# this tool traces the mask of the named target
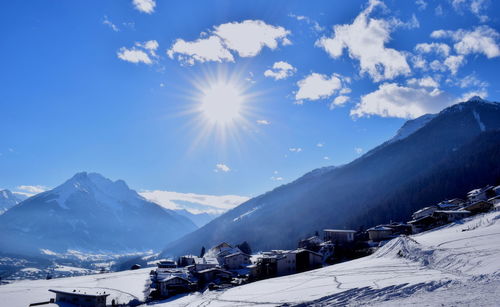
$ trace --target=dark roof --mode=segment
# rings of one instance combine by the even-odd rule
[[[326,232],[330,232],[347,233],[355,233],[358,232],[354,230],[350,230],[336,229],[325,229],[322,231]]]

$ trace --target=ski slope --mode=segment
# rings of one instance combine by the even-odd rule
[[[340,305],[359,306],[363,305],[384,306],[420,306],[463,305],[496,306],[500,298],[500,212],[493,212],[466,219],[459,223],[448,225],[432,231],[408,237],[401,237],[391,241],[371,256],[299,274],[265,280],[222,291],[211,291],[189,294],[154,303],[155,307],[172,306],[277,306],[287,304],[293,306],[323,306]],[[105,290],[121,303],[136,299],[142,301],[144,297],[144,292],[149,286],[149,268],[140,270],[48,280],[22,281],[0,286],[0,302],[10,307],[27,306],[31,303],[45,301],[54,296],[47,289],[93,289]]]
[[[448,225],[436,230],[408,237],[402,237],[392,240],[371,256],[299,274],[261,281],[223,291],[208,291],[202,294],[192,294],[166,301],[156,306],[277,306],[285,304],[314,306],[351,305],[405,306],[409,305],[422,306],[460,305],[497,306],[500,296],[500,212],[493,212],[464,220],[460,223]]]

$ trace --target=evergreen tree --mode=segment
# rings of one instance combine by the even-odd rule
[[[200,257],[203,257],[204,256],[206,251],[204,246],[203,246],[200,253]]]
[[[242,251],[242,252],[247,254],[250,255],[252,254],[252,251],[248,242],[246,241],[244,241],[244,242],[236,246]]]

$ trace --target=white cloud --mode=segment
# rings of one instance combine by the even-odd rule
[[[318,145],[315,146],[322,148],[320,147],[324,147],[324,143],[320,143],[322,142],[316,144]]]
[[[326,160],[330,160],[330,157],[326,156],[324,156],[323,159]]]
[[[160,190],[147,190],[139,193],[143,197],[160,205],[165,208],[174,210],[185,209],[193,213],[200,213],[204,212],[211,213],[216,213],[220,214],[235,207],[249,199],[249,197],[234,195],[208,195],[189,193],[183,193]]]
[[[343,95],[339,95],[341,96],[338,96],[333,100],[329,106],[330,110],[336,107],[336,106],[340,106],[344,105],[348,100],[349,102],[350,97]]]
[[[293,75],[297,70],[297,69],[287,62],[281,61],[274,63],[272,69],[269,69],[264,72],[264,76],[267,77],[271,77],[277,80],[285,79]]]
[[[416,0],[416,2],[415,2],[417,5],[419,10],[425,10],[427,7],[427,3],[423,0]]]
[[[429,76],[423,78],[417,79],[419,78],[414,78],[407,80],[407,84],[412,86],[425,87],[433,88],[437,88],[439,87],[439,83],[431,77]]]
[[[268,125],[271,123],[267,120],[257,120],[256,123],[260,125]]]
[[[295,94],[295,98],[297,101],[308,100],[312,100],[310,101],[331,97],[334,93],[342,88],[342,81],[341,76],[337,74],[333,74],[329,77],[326,75],[316,73],[312,73],[303,79],[297,82],[298,90]]]
[[[290,153],[291,152],[293,152],[297,153],[302,152],[302,148],[298,147],[291,147],[293,148],[289,148]]]
[[[443,14],[443,9],[441,5],[438,5],[435,9],[435,15],[438,16],[442,16]]]
[[[492,58],[500,56],[500,48],[497,41],[500,35],[496,30],[491,28],[488,26],[478,26],[473,31],[460,29],[455,31],[437,30],[431,33],[431,38],[449,38],[455,42],[454,48],[457,53],[461,55],[475,54],[476,53],[483,54],[488,58]]]
[[[141,12],[149,14],[153,13],[156,5],[156,2],[153,0],[133,0],[132,2],[136,10],[140,11]]]
[[[151,40],[142,43],[136,42],[134,47],[131,48],[121,47],[117,53],[118,58],[133,63],[143,63],[149,65],[153,63],[153,58],[158,57],[156,51],[159,46],[158,42],[155,40]]]
[[[221,163],[217,164],[216,165],[216,169],[213,171],[217,172],[221,171],[223,172],[227,172],[231,171],[230,167],[225,164]]]
[[[460,55],[456,56],[453,55],[446,58],[443,64],[450,70],[452,74],[456,74],[458,70],[465,62],[464,56]]]
[[[351,115],[358,117],[374,115],[385,117],[415,118],[428,113],[435,113],[454,103],[456,99],[447,93],[436,88],[421,87],[415,86],[402,86],[395,83],[383,83],[375,91],[361,97],[361,102],[354,107],[351,111]]]
[[[421,43],[416,45],[415,49],[417,52],[424,53],[429,53],[433,52],[443,56],[448,56],[450,52],[450,48],[447,44],[441,43]]]
[[[20,185],[22,186],[17,186],[16,189],[20,191],[13,192],[19,194],[29,197],[30,197],[35,195],[46,191],[50,189],[50,188],[40,185]]]
[[[282,181],[284,178],[280,176],[271,176],[270,179],[274,181]]]
[[[360,65],[360,74],[368,74],[373,80],[378,81],[395,78],[396,76],[409,74],[411,71],[406,59],[405,54],[394,49],[385,47],[385,45],[390,39],[390,34],[394,28],[403,25],[395,19],[389,21],[382,19],[377,19],[369,17],[370,13],[377,7],[385,8],[385,6],[381,1],[375,0],[371,0],[368,7],[357,16],[352,24],[334,25],[334,33],[333,38],[323,37],[317,41],[315,45],[324,49],[331,57],[336,58],[342,56],[344,48],[347,49],[350,58],[358,60]]]
[[[167,52],[168,56],[173,59],[176,53],[178,54],[177,59],[182,62],[186,63],[190,65],[194,65],[196,61],[203,63],[208,61],[221,62],[234,62],[234,57],[224,45],[219,37],[215,36],[209,36],[211,37],[196,40],[191,42],[187,42],[181,39],[178,39]]]
[[[104,17],[103,24],[108,26],[109,27],[114,31],[116,32],[120,31],[118,27],[110,21],[106,15]]]
[[[168,56],[173,59],[177,54],[177,59],[182,62],[193,65],[197,62],[215,61],[218,62],[234,62],[233,52],[237,53],[240,57],[253,57],[259,54],[265,46],[272,50],[276,49],[280,44],[284,46],[291,44],[287,37],[291,32],[282,27],[270,25],[260,20],[246,20],[240,23],[236,22],[228,23],[215,26],[213,30],[203,35],[208,37],[203,37],[191,42],[184,41],[183,39],[178,39],[167,52]]]
[[[360,154],[364,151],[363,148],[357,147],[355,147],[354,150],[357,154]]]
[[[489,17],[487,15],[483,14],[483,11],[486,10],[489,5],[489,1],[487,0],[452,0],[452,5],[456,12],[460,14],[463,14],[464,9],[465,10],[469,11],[477,17],[481,22],[485,22],[488,21]]]

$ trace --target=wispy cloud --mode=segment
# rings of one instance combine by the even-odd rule
[[[216,168],[213,170],[216,172],[227,172],[231,171],[231,168],[225,164],[223,163],[218,163],[220,164],[216,164]]]
[[[21,186],[17,186],[16,189],[15,193],[27,196],[28,197],[34,196],[35,195],[46,191],[50,189],[50,188],[47,187],[42,185],[19,185]]]
[[[302,148],[298,147],[293,147],[289,148],[289,151],[292,152],[298,153],[302,152]]]
[[[234,195],[210,195],[190,193],[183,193],[161,190],[148,190],[138,193],[145,198],[158,204],[168,209],[177,210],[184,209],[194,213],[215,213],[220,214],[235,207],[249,199],[250,197]]]
[[[256,123],[260,125],[270,125],[270,122],[268,120],[260,119],[262,120],[257,120]]]
[[[114,31],[117,32],[121,30],[115,25],[115,24],[111,22],[107,16],[105,15],[104,17],[103,24],[106,25]]]

